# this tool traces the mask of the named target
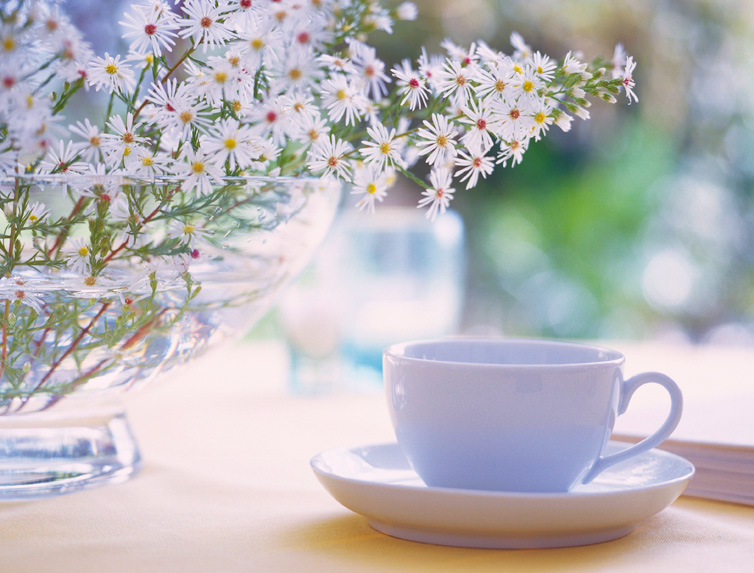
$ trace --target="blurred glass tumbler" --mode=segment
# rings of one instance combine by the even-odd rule
[[[366,220],[363,215],[345,220],[341,256],[346,271],[344,289],[341,352],[352,365],[369,367],[379,373],[382,367],[382,350],[393,341],[445,336],[457,333],[463,296],[464,265],[463,248],[463,226],[460,216],[450,210],[432,223],[413,207],[403,208],[383,208]]]
[[[356,211],[344,212],[309,272],[281,301],[281,315],[292,356],[292,388],[297,392],[319,392],[341,387],[373,389],[381,384],[382,350],[394,340],[446,336],[457,332],[460,319],[464,280],[463,225],[459,215],[448,211],[433,223],[414,207],[382,207],[373,215]]]
[[[677,426],[682,412],[682,395],[677,385],[665,375],[651,371],[623,380],[624,356],[616,351],[580,344],[542,340],[468,339],[461,338],[396,344],[384,350],[383,365],[387,401],[397,440],[415,471],[428,486],[516,492],[567,492],[580,483],[588,483],[606,468],[660,445]],[[637,444],[615,454],[602,456],[617,416],[624,413],[635,390],[646,383],[659,383],[671,396],[670,414],[657,432]]]

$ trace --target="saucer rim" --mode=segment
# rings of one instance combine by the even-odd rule
[[[397,490],[430,491],[439,494],[445,494],[479,497],[489,497],[507,499],[513,498],[520,499],[543,499],[554,500],[579,498],[612,497],[622,495],[628,495],[638,491],[648,491],[664,488],[681,483],[685,481],[687,486],[696,473],[696,467],[686,458],[659,448],[654,448],[635,457],[650,455],[664,457],[684,463],[688,466],[685,473],[676,477],[656,483],[622,487],[615,490],[552,492],[520,492],[504,490],[483,490],[430,486],[423,484],[388,483],[350,477],[334,472],[329,472],[317,466],[317,461],[325,454],[351,452],[368,448],[393,447],[400,451],[400,445],[396,442],[383,442],[352,446],[343,446],[324,450],[311,458],[310,465],[315,474],[350,482],[354,484],[366,484],[372,487],[383,487]],[[609,440],[608,444],[616,444],[628,447],[633,443],[619,440]],[[421,479],[410,466],[406,471],[412,472],[416,478]],[[592,483],[599,482],[599,475]],[[635,458],[629,458],[628,462]]]

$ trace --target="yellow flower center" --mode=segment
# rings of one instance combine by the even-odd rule
[[[106,73],[113,75],[117,73],[118,69],[116,65],[112,63],[108,64],[105,68]]]
[[[84,246],[85,247],[81,247],[78,251],[79,256],[84,257],[88,255],[90,253],[89,252],[88,248]]]
[[[130,147],[126,147],[123,152],[123,156],[125,157],[130,155],[131,151],[132,151]]]
[[[101,141],[99,137],[97,136],[92,136],[89,141],[92,146],[97,147],[100,145]]]
[[[535,116],[535,120],[538,124],[542,124],[545,122],[547,115],[543,112],[538,112]]]
[[[220,72],[216,72],[214,76],[217,83],[224,83],[227,81],[228,77],[227,73],[222,71],[218,71]]]
[[[523,83],[523,90],[528,93],[532,91],[534,88],[534,84],[532,81],[528,80]]]
[[[229,138],[225,140],[224,145],[226,149],[231,150],[235,149],[237,145],[237,141],[233,138]]]
[[[146,156],[144,157],[143,157],[141,162],[143,166],[148,167],[153,165],[154,163],[152,157]]]
[[[319,138],[319,134],[315,129],[311,129],[308,133],[310,140],[314,141]]]
[[[505,82],[501,80],[498,80],[495,84],[494,88],[498,93],[502,93],[505,90],[506,86]]]
[[[96,278],[92,276],[91,276],[84,278],[84,284],[87,286],[95,286],[96,284]]]
[[[292,68],[289,72],[288,74],[291,79],[295,81],[296,80],[300,80],[303,75],[302,71],[300,69],[296,68]]]
[[[195,230],[195,226],[191,224],[185,224],[183,227],[183,232],[186,234],[192,234]]]
[[[523,73],[523,69],[517,64],[515,65],[514,65],[513,69],[516,73],[521,74]]]
[[[335,95],[338,100],[343,100],[346,98],[346,94],[345,90],[341,89],[337,91]]]
[[[186,123],[190,123],[193,119],[193,115],[192,113],[188,111],[184,111],[179,115],[179,119],[185,124]]]
[[[380,152],[383,154],[389,154],[391,150],[389,143],[385,142],[380,145]]]
[[[9,52],[15,49],[16,45],[15,39],[11,37],[6,37],[8,38],[3,39],[2,44],[3,49],[8,52]]]
[[[439,147],[446,147],[448,143],[448,138],[444,135],[439,135],[437,138],[436,142]]]
[[[255,50],[260,50],[264,47],[264,43],[261,39],[257,38],[256,38],[251,41],[251,47]]]
[[[237,56],[232,56],[228,58],[229,63],[234,67],[238,67],[240,63],[240,58]]]
[[[234,100],[231,105],[236,113],[240,112],[242,108],[242,103],[238,100]]]
[[[369,183],[366,188],[367,193],[372,194],[376,193],[377,189],[376,185],[373,183]]]
[[[33,223],[35,223],[38,219],[38,217],[36,215],[32,214],[29,217],[29,221]]]
[[[197,162],[192,163],[192,172],[195,174],[202,174],[205,170],[205,168],[202,162]]]

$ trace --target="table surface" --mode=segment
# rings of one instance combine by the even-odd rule
[[[320,451],[335,447],[394,441],[381,393],[356,394],[342,392],[320,397],[291,396],[285,389],[285,373],[269,365],[281,360],[280,347],[255,344],[229,346],[165,381],[127,397],[130,419],[146,462],[140,474],[129,482],[35,502],[2,505],[1,571],[328,571],[580,571],[751,571],[754,560],[754,507],[682,497],[663,512],[639,524],[631,534],[619,540],[585,547],[536,550],[480,550],[433,546],[392,538],[372,530],[364,518],[340,506],[318,483],[309,466],[309,459]]]

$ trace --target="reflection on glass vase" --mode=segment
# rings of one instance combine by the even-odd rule
[[[282,321],[291,350],[292,386],[294,391],[308,393],[327,391],[336,388],[376,388],[381,382],[382,349],[396,341],[438,337],[458,333],[465,278],[463,227],[460,216],[449,211],[433,223],[412,207],[382,207],[373,215],[353,211],[344,213],[312,266],[303,277],[283,298],[280,305]]]
[[[0,181],[0,247],[4,253],[0,293],[0,499],[32,499],[126,479],[139,469],[141,459],[120,400],[123,392],[189,360],[222,341],[241,334],[270,307],[278,293],[307,263],[330,226],[338,204],[340,189],[315,180],[274,178],[228,178],[202,194],[182,192],[180,179],[139,180],[113,176],[51,176],[40,178],[14,177]]]

